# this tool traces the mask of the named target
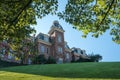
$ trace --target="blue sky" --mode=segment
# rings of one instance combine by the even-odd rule
[[[74,47],[78,47],[82,49],[86,50],[87,54],[89,54],[93,52],[95,54],[99,54],[103,56],[103,57],[102,61],[106,62],[115,61],[120,61],[120,45],[117,44],[112,41],[112,37],[109,34],[109,30],[104,34],[102,35],[98,38],[94,38],[89,35],[88,36],[88,37],[84,39],[84,38],[81,37],[82,33],[79,31],[72,28],[72,25],[69,24],[64,21],[65,20],[60,19],[56,16],[49,15],[41,19],[37,19],[37,25],[34,26],[37,31],[36,35],[37,34],[40,32],[47,34],[50,29],[51,26],[54,20],[58,20],[59,22],[62,26],[65,31],[64,35],[65,39],[65,41],[67,41],[69,46],[71,47],[69,48]],[[65,5],[66,2],[64,2],[68,0],[59,0],[59,6],[58,10],[60,10],[60,11],[64,9]]]

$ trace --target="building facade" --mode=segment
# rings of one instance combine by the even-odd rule
[[[48,30],[48,34],[40,33],[35,37],[36,36],[26,39],[28,40],[24,42],[26,43],[27,42],[33,41],[31,42],[34,42],[34,47],[31,47],[36,49],[34,50],[38,53],[35,54],[39,55],[44,55],[47,60],[49,57],[53,57],[56,61],[56,63],[68,63],[72,61],[74,57],[75,62],[76,61],[81,57],[84,58],[88,58],[86,53],[85,50],[81,50],[80,48],[69,48],[68,44],[67,43],[64,39],[64,32],[65,32],[61,25],[60,25],[58,21],[54,21],[49,31]],[[3,54],[0,56],[3,60],[7,60],[9,58],[14,59],[13,61],[15,62],[17,59],[18,62],[23,61],[24,64],[31,64],[32,62],[31,58],[35,57],[33,56],[34,54],[29,54],[28,52],[32,51],[32,49],[28,46],[24,46],[23,49],[22,53],[24,57],[21,59],[25,59],[23,60],[14,58],[17,56],[14,56],[14,55],[11,49],[8,50],[11,50],[11,51],[8,52],[10,53],[5,53],[6,49],[3,48],[7,46],[4,46],[8,44],[7,43],[3,46],[4,47],[0,46],[0,52],[2,49]]]
[[[49,32],[48,33],[48,34],[39,33],[36,38],[38,52],[39,56],[40,54],[44,54],[47,59],[50,55],[51,56],[54,57],[56,61],[56,63],[60,63],[69,62],[72,60],[71,51],[71,50],[67,44],[67,42],[65,42],[64,37],[64,32],[65,32],[62,27],[59,23],[58,21],[54,21],[51,27]]]
[[[90,59],[86,53],[86,51],[84,50],[79,49],[81,48],[77,48],[73,47],[72,50],[71,54],[72,52],[72,60],[75,61],[79,60],[80,58],[83,59]]]

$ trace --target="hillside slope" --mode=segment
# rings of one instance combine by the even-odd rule
[[[58,79],[67,80],[105,80],[103,79],[108,80],[118,80],[116,79],[120,80],[120,62],[101,62],[99,63],[78,63],[64,64],[60,64],[38,65],[21,66],[14,67],[2,68],[0,70],[0,80],[30,80],[28,79],[33,80],[60,80]]]

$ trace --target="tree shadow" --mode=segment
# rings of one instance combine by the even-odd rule
[[[95,73],[91,72],[92,70],[89,72],[89,70],[87,74],[85,71],[86,70],[84,70],[80,72],[81,71],[76,71],[72,72],[72,68],[71,71],[68,69],[67,68],[63,70],[63,68],[56,69],[56,67],[54,66],[49,65],[51,67],[47,68],[48,65],[36,65],[34,67],[30,65],[28,66],[24,66],[14,67],[0,68],[0,71],[14,72],[19,73],[24,73],[28,74],[39,75],[51,77],[53,77],[57,78],[55,77],[60,78],[92,78],[107,79],[120,79],[120,74],[114,74],[114,71],[113,73],[105,72],[101,73],[97,72]]]

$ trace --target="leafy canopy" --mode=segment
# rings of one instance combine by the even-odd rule
[[[110,29],[110,33],[113,37],[112,38],[113,41],[119,44],[120,44],[120,0],[68,0],[68,2],[66,6],[65,11],[61,12],[59,12],[58,16],[63,19],[67,22],[73,25],[75,29],[77,29],[83,32],[84,33],[83,37],[85,37],[90,33],[91,33],[93,37],[99,37],[97,36],[104,34],[102,33],[106,32],[106,30]]]
[[[63,19],[67,22],[73,25],[75,29],[79,30],[83,32],[83,37],[87,37],[88,34],[91,33],[93,37],[98,37],[104,33],[109,29],[110,31],[110,35],[112,35],[112,40],[118,44],[120,44],[120,0],[68,0],[68,2],[66,5],[65,10],[61,12],[57,11],[58,5],[58,0],[1,0],[0,3],[0,40],[7,39],[15,39],[13,40],[19,39],[17,40],[25,38],[26,36],[35,31],[34,29],[29,26],[37,24],[36,21],[36,19],[37,17],[41,19],[43,17],[49,14],[54,14],[59,16],[59,18]]]
[[[37,24],[36,21],[36,17],[41,18],[45,16],[50,13],[52,14],[56,12],[54,11],[57,10],[57,0],[1,0],[0,3],[0,40],[4,40],[3,39],[10,41],[8,40],[17,41],[24,39],[25,38],[31,33],[35,32],[34,28],[31,28],[30,25],[34,25]]]

